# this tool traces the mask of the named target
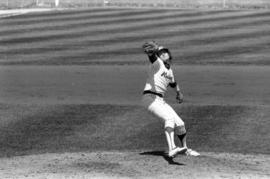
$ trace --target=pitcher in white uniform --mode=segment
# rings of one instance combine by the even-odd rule
[[[168,157],[174,157],[179,154],[183,154],[195,156],[201,155],[197,151],[192,150],[187,147],[186,138],[186,132],[185,125],[183,121],[177,114],[170,105],[165,102],[163,98],[168,86],[174,88],[176,93],[176,98],[179,103],[182,103],[183,99],[183,96],[180,90],[179,86],[176,82],[171,67],[171,63],[172,57],[169,49],[159,46],[156,42],[152,41],[150,42],[146,42],[143,46],[144,51],[148,56],[151,63],[148,70],[148,75],[144,89],[143,94],[142,102],[144,107],[145,107],[152,113],[163,121],[164,123],[165,134],[168,146]],[[183,147],[177,147],[175,144],[174,137],[175,133],[177,135]]]

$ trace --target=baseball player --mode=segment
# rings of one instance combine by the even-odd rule
[[[145,107],[152,113],[163,121],[164,123],[165,134],[168,146],[168,156],[172,158],[179,154],[182,154],[194,156],[199,156],[199,153],[187,147],[186,136],[186,132],[185,125],[183,121],[177,114],[170,105],[165,102],[163,98],[168,86],[174,88],[176,92],[176,98],[179,103],[183,103],[183,95],[180,91],[179,85],[176,82],[171,67],[171,63],[172,57],[169,49],[163,47],[159,45],[154,41],[150,41],[142,45],[144,51],[148,56],[151,63],[149,67],[148,73],[148,77],[144,88],[142,102],[144,107]],[[176,147],[174,139],[175,134],[177,135],[183,147]]]

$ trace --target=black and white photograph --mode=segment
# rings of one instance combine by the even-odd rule
[[[0,179],[270,179],[270,0],[0,0]]]

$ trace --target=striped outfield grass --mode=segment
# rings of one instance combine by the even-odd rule
[[[212,10],[208,11],[203,10],[141,9],[112,9],[93,9],[71,10],[37,13],[26,14],[19,16],[9,17],[0,19],[0,65],[23,64],[48,64],[52,65],[57,64],[142,64],[146,62],[145,57],[141,49],[142,43],[149,40],[155,40],[161,44],[170,48],[173,54],[176,64],[245,64],[266,65],[270,64],[269,56],[270,38],[270,12],[266,11],[253,11]]]

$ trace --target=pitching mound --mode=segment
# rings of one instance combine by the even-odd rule
[[[7,158],[2,158],[0,164],[1,178],[87,178],[169,178],[253,178],[270,178],[270,173],[268,169],[270,160],[270,155],[248,155],[221,153],[202,153],[202,156],[198,157],[177,156],[173,161],[169,161],[165,156],[163,151],[136,151],[134,152],[107,152],[83,153],[46,154]]]

